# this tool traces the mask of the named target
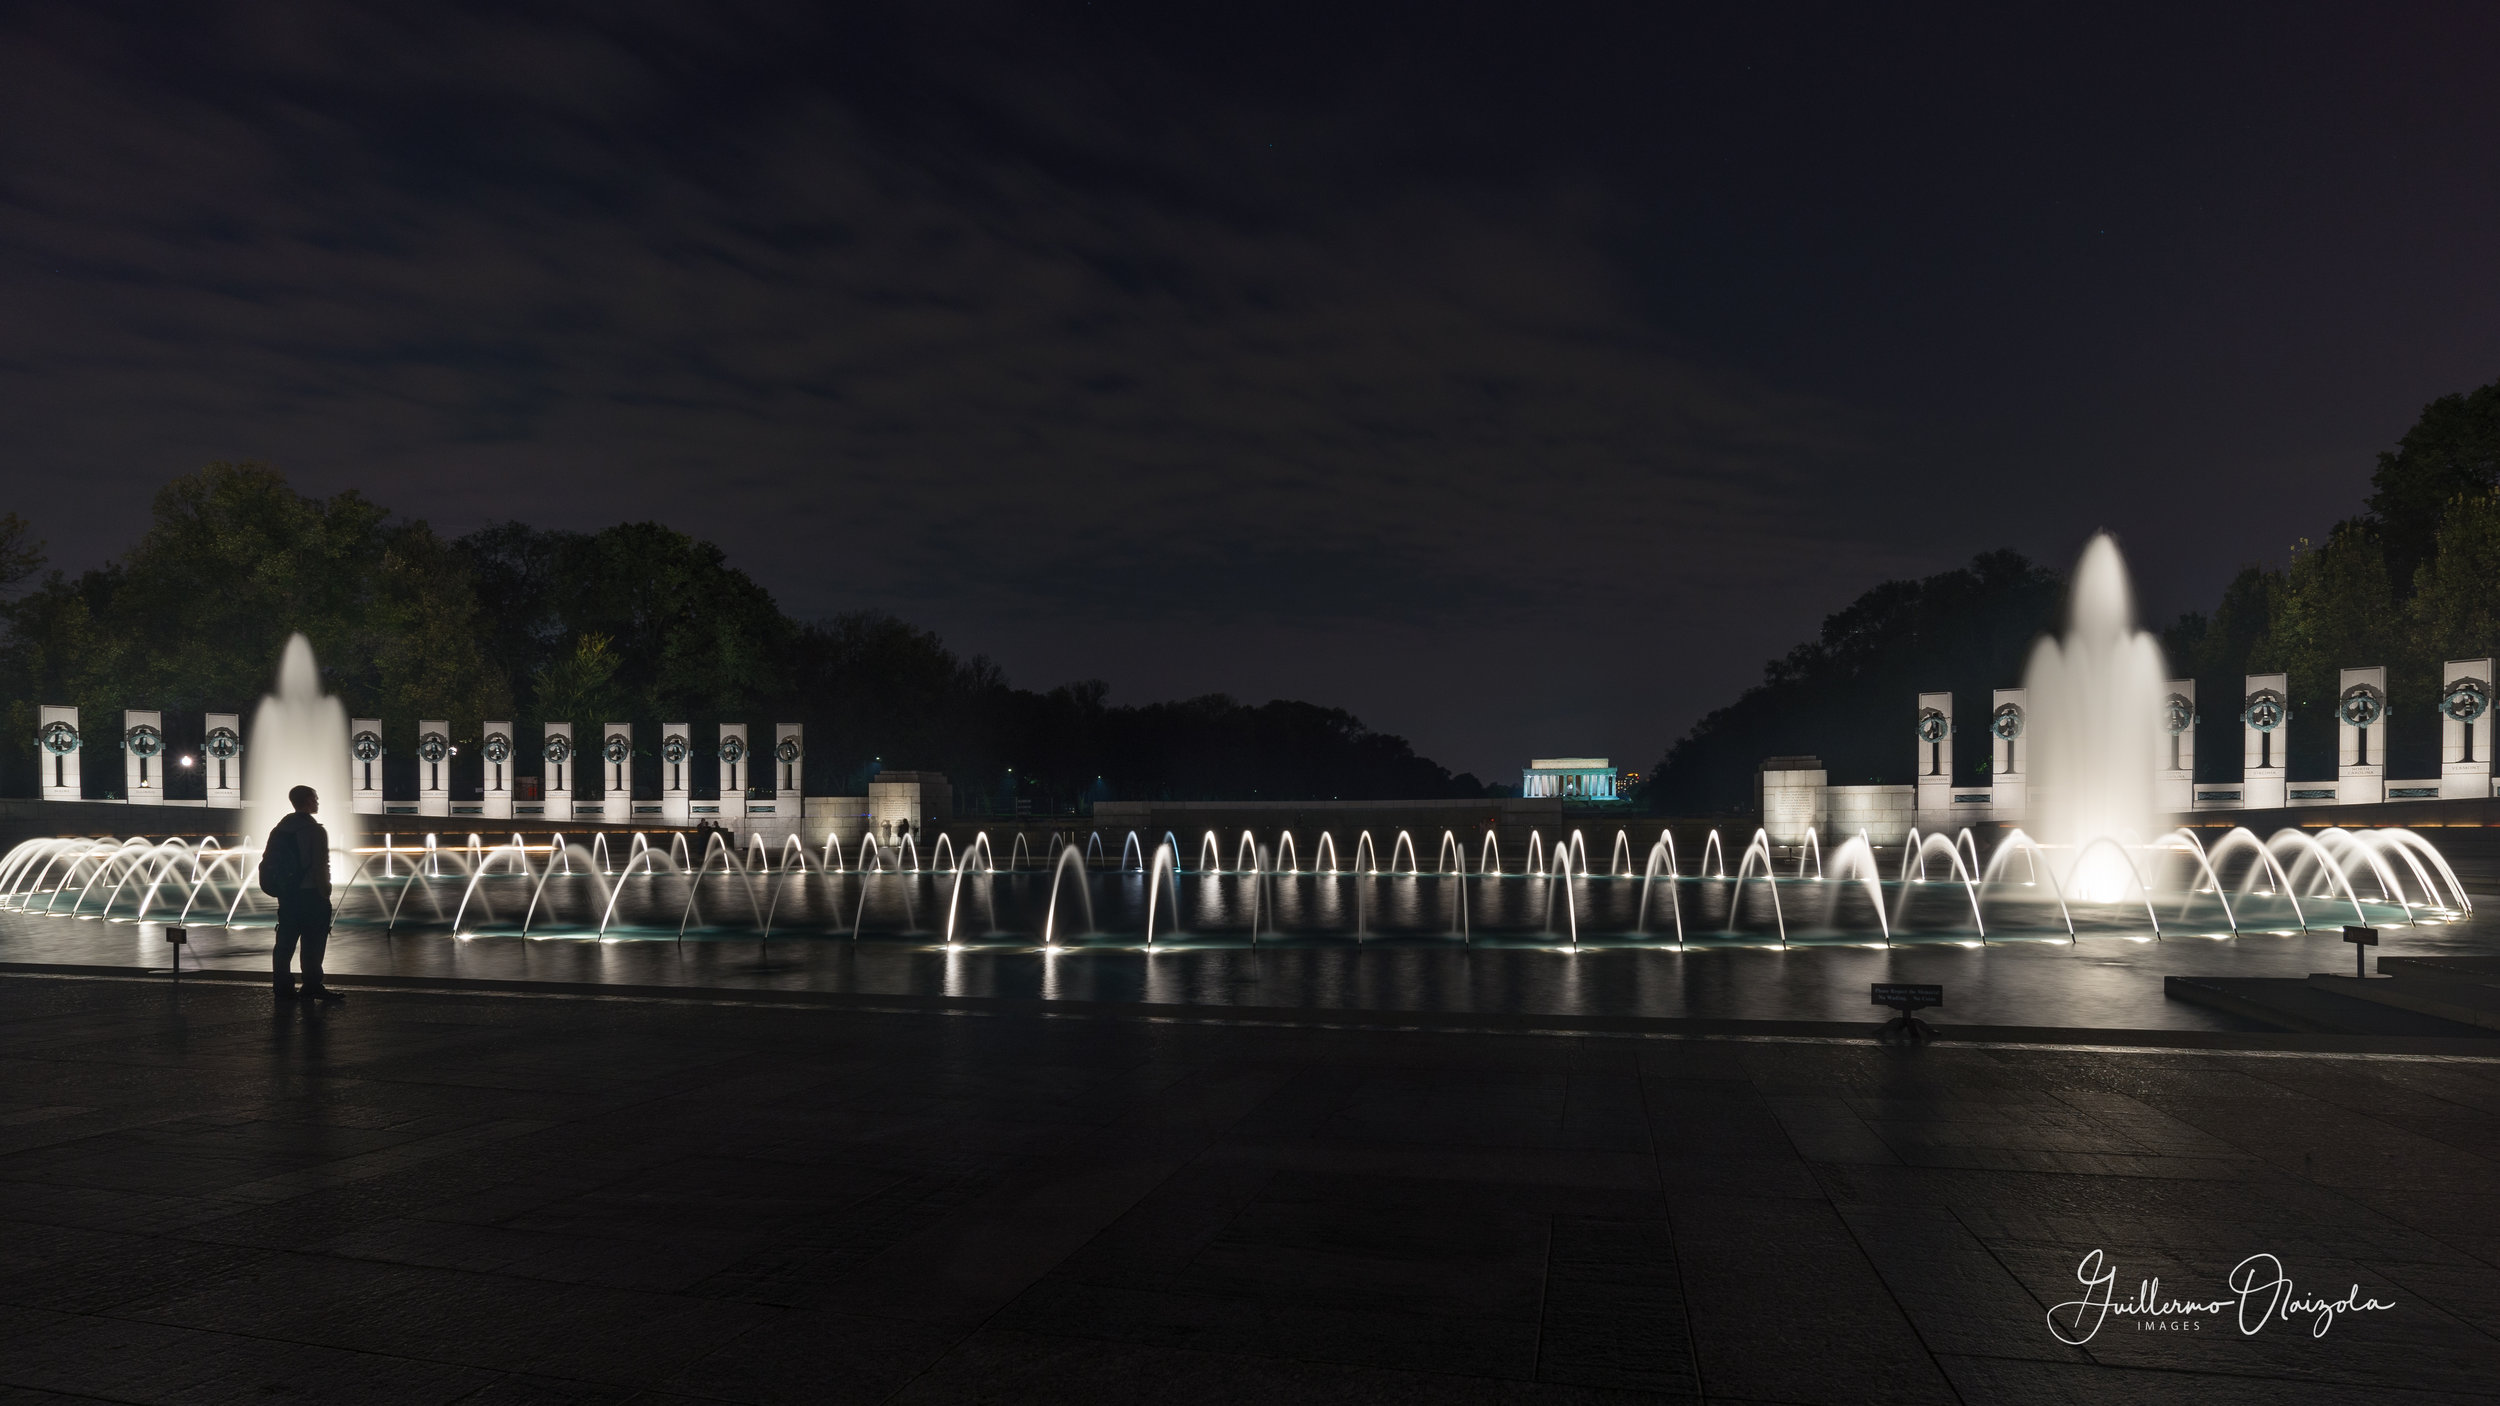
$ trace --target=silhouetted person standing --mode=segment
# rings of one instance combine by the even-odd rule
[[[274,988],[279,999],[290,999],[297,993],[290,965],[300,941],[304,998],[335,1002],[344,998],[324,985],[322,963],[333,919],[327,830],[314,818],[319,805],[316,791],[308,786],[295,786],[288,794],[295,811],[275,826],[264,849],[263,887],[276,883],[279,906],[274,954]]]

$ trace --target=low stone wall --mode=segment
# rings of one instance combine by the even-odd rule
[[[1810,759],[1782,759],[1767,763],[1759,774],[1758,795],[1762,827],[1773,844],[1803,843],[1808,830],[1822,826],[1828,788],[1828,772],[1818,765],[1807,765]]]
[[[1899,844],[1914,821],[1916,793],[1915,785],[1859,785],[1827,788],[1824,828],[1826,834],[1852,837],[1862,828],[1874,844],[1889,845]]]
[[[201,805],[133,805],[108,801],[46,801],[31,799],[0,799],[0,852],[29,839],[68,836],[127,838],[138,834],[151,837],[213,835],[225,841],[239,838],[243,812],[237,809],[210,809]]]
[[[1576,827],[1593,833],[1633,824],[1628,808],[1620,820],[1611,813],[1585,815],[1567,812],[1560,798],[1492,798],[1480,800],[1401,800],[1322,802],[1102,802],[1089,820],[1063,819],[1059,826],[1076,825],[1080,833],[1099,830],[1108,846],[1117,846],[1131,829],[1150,847],[1168,832],[1191,850],[1191,863],[1206,831],[1215,831],[1229,861],[1244,829],[1263,844],[1274,845],[1280,832],[1291,831],[1302,862],[1307,865],[1322,833],[1331,836],[1340,859],[1350,863],[1359,836],[1368,830],[1385,859],[1400,830],[1411,835],[1423,867],[1429,867],[1443,831],[1453,831],[1474,864],[1488,828],[1496,834],[1503,853],[1515,864],[1535,831],[1549,846]]]
[[[241,842],[245,811],[233,808],[210,808],[197,804],[131,804],[108,801],[48,801],[14,798],[0,800],[0,853],[28,839],[68,836],[159,839],[169,837],[214,836],[226,845]],[[568,823],[551,826],[539,819],[487,820],[469,816],[445,817],[365,814],[354,817],[358,830],[367,835],[433,833],[464,837],[473,830],[492,843],[515,833],[542,836],[553,829],[575,834],[604,829],[621,832],[669,828],[652,824],[614,824]]]

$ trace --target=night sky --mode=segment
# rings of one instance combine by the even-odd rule
[[[21,6],[0,21],[0,421],[11,493],[66,568],[96,566],[136,537],[155,485],[218,457],[273,462],[311,493],[353,487],[453,534],[506,518],[579,529],[650,517],[718,541],[798,617],[882,607],[995,658],[1025,687],[1101,676],[1119,703],[1212,691],[1342,704],[1451,767],[1509,780],[1529,755],[1597,752],[1636,768],[1866,586],[2008,544],[2064,565],[2094,527],[2119,531],[2154,614],[2207,605],[2229,572],[2358,511],[2371,464],[2431,397],[2500,378],[2500,12],[2487,4],[2244,8],[1720,6],[598,5]]]

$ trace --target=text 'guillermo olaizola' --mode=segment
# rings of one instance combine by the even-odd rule
[[[2340,1299],[2300,1294],[2275,1255],[2260,1253],[2241,1261],[2227,1277],[2229,1297],[2206,1301],[2163,1298],[2158,1277],[2140,1281],[2134,1297],[2121,1303],[2114,1295],[2116,1271],[2097,1248],[2084,1256],[2076,1273],[2085,1290],[2083,1298],[2058,1304],[2046,1316],[2051,1331],[2060,1341],[2077,1346],[2089,1343],[2112,1314],[2131,1321],[2137,1331],[2202,1331],[2205,1319],[2234,1311],[2239,1332],[2250,1337],[2277,1323],[2307,1322],[2312,1337],[2323,1337],[2341,1313],[2390,1310],[2396,1305],[2364,1297],[2356,1284]]]

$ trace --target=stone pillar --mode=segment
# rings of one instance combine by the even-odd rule
[[[630,722],[611,722],[604,725],[600,757],[602,785],[606,789],[600,817],[611,823],[630,823],[634,817],[631,768],[632,738]]]
[[[2243,773],[2240,804],[2248,809],[2276,809],[2287,805],[2288,675],[2281,673],[2245,675],[2242,716],[2244,744]]]
[[[691,802],[690,771],[693,759],[690,741],[690,723],[662,723],[660,750],[660,818],[667,824],[680,826],[691,824]]]
[[[1919,825],[1930,828],[1951,824],[1953,807],[1952,698],[1950,691],[1918,694],[1917,734],[1916,805]]]
[[[2443,798],[2489,799],[2493,794],[2491,702],[2494,660],[2487,658],[2445,662],[2440,705],[2442,736],[2440,793]]]
[[[352,810],[358,814],[382,814],[384,807],[384,791],[382,722],[377,719],[352,719],[350,725],[350,775],[353,799]]]
[[[239,729],[239,715],[228,713],[208,713],[205,719],[201,762],[207,807],[238,809],[242,803],[242,742]]]
[[[2155,780],[2154,800],[2165,813],[2178,814],[2194,809],[2194,728],[2197,720],[2195,680],[2172,680],[2167,684],[2162,713],[2162,739]]]
[[[1994,690],[1989,726],[1992,739],[1991,776],[1991,817],[1999,823],[2021,824],[2025,816],[2030,768],[2029,745],[2027,737],[2027,689],[2020,688]]]
[[[2385,800],[2387,711],[2385,667],[2377,666],[2341,670],[2335,712],[2338,731],[2338,773],[2335,799],[2339,804],[2376,803]]]
[[[775,741],[772,762],[777,802],[789,813],[796,814],[802,798],[803,725],[798,723],[778,723],[775,727]]]
[[[80,757],[82,741],[78,728],[78,711],[74,706],[40,705],[38,711],[38,758],[41,769],[41,796],[48,801],[77,801],[82,799]]]
[[[482,819],[511,819],[514,813],[513,765],[515,758],[512,721],[485,721],[481,727],[480,742],[482,769],[482,805],[479,813]]]
[[[125,799],[132,804],[162,804],[164,799],[163,768],[166,763],[161,710],[125,710],[123,747],[125,754]]]
[[[745,789],[749,782],[748,770],[747,725],[743,723],[722,723],[716,753],[719,764],[719,800],[714,814],[725,821],[742,817],[746,814]]]
[[[570,822],[574,817],[573,792],[573,773],[577,760],[573,745],[573,725],[569,722],[549,722],[544,725],[542,748],[543,776],[542,781],[543,817],[550,822]]]
[[[449,764],[451,753],[448,720],[436,719],[419,721],[417,748],[419,797],[416,814],[430,817],[446,817],[450,814],[449,791]]]

